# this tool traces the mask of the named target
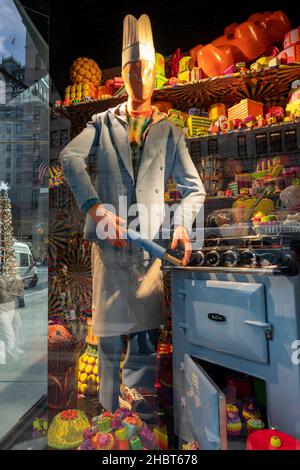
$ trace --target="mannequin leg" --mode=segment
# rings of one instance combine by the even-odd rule
[[[105,410],[112,412],[116,410],[119,406],[119,399],[120,379],[119,381],[120,365],[121,359],[124,347],[122,336],[114,336],[110,337],[100,337],[99,340],[98,355],[100,387],[99,388],[99,401]]]
[[[155,392],[155,383],[157,367],[156,357],[155,353],[146,355],[144,354],[140,354],[138,346],[137,335],[134,335],[134,337],[130,337],[128,341],[127,350],[123,365],[122,378],[123,383],[129,388],[140,388],[150,392]]]
[[[154,352],[148,347],[147,340],[147,331],[142,331],[140,332],[131,334],[130,337],[131,341],[136,335],[137,337],[137,341],[139,348],[139,353],[144,354],[150,354]]]
[[[147,334],[148,332],[149,339],[152,345],[154,346],[156,352],[157,349],[159,336],[159,329],[150,329],[152,330],[148,330]]]

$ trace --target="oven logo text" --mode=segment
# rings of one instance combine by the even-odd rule
[[[220,322],[224,322],[226,321],[226,317],[223,315],[215,313],[209,313],[208,316],[209,319],[213,321]]]

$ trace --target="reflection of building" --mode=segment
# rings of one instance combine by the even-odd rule
[[[36,48],[32,39],[27,30],[26,34],[25,57],[25,72],[24,81],[27,86],[31,85],[35,82],[39,80],[47,74],[47,70],[46,70],[40,55]]]
[[[27,87],[24,83],[24,75],[25,71],[23,66],[12,57],[4,57],[0,66],[0,104],[5,104],[22,92]]]
[[[12,203],[14,232],[14,236],[19,239],[27,240],[33,243],[33,250],[35,255],[35,246],[41,247],[41,237],[47,237],[48,203],[48,109],[49,85],[48,78],[32,42],[27,33],[26,42],[26,63],[24,69],[13,58],[5,59],[5,65],[11,72],[6,71],[10,78],[6,87],[6,99],[1,102],[0,94],[0,180],[7,182],[10,188],[9,194]],[[25,86],[17,88],[20,82],[16,78],[18,74],[27,82]],[[8,96],[8,88],[16,90]],[[0,69],[0,93],[1,91],[1,67]]]
[[[60,153],[70,140],[70,120],[64,117],[56,115],[53,111],[50,115],[50,134],[49,145],[50,149],[49,158],[50,165],[59,166],[59,157]],[[59,210],[65,205],[66,200],[72,198],[69,188],[64,184],[50,191],[49,198],[49,205],[51,217],[52,220],[58,220],[66,216]],[[52,104],[57,100],[61,99],[54,87],[52,85],[51,100]]]

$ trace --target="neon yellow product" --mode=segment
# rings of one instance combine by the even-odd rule
[[[187,120],[187,124],[190,137],[191,136],[195,136],[208,135],[208,131],[212,123],[212,120],[208,118],[199,116],[189,116]]]
[[[55,416],[48,430],[48,446],[55,449],[77,449],[82,444],[83,436],[83,432],[89,425],[88,419],[84,412],[80,410],[68,410],[62,412]]]
[[[88,334],[86,338],[86,342],[87,344],[85,353],[79,358],[79,363],[78,388],[78,392],[84,395],[91,395],[96,396],[97,392],[97,384],[99,384],[98,373],[98,338],[92,334],[91,323],[92,322],[88,321]]]

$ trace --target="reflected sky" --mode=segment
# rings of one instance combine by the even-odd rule
[[[0,63],[3,57],[14,55],[13,56],[23,65],[25,61],[25,37],[26,31],[19,14],[14,4],[13,0],[0,0]],[[14,45],[12,43],[15,37]]]

